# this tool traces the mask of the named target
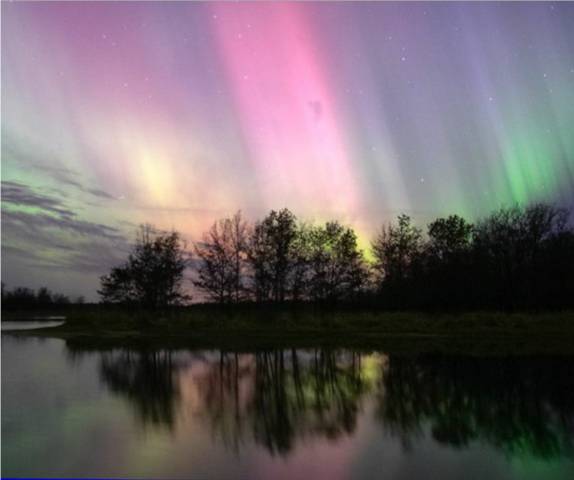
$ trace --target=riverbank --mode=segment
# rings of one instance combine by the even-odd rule
[[[66,323],[57,327],[10,333],[16,335],[31,335],[63,338],[69,342],[105,348],[133,345],[161,348],[213,348],[235,350],[275,348],[308,348],[322,346],[337,348],[380,349],[393,352],[427,353],[432,352],[486,355],[491,354],[574,354],[574,312],[528,313],[506,313],[477,312],[458,314],[436,314],[405,312],[339,311],[293,308],[289,309],[259,308],[220,309],[204,306],[185,308],[161,314],[140,313],[95,306],[74,311],[68,311]]]

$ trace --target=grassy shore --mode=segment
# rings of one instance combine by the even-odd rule
[[[109,345],[148,344],[160,347],[179,347],[236,349],[273,348],[279,347],[298,348],[321,346],[398,351],[492,354],[574,354],[574,312],[524,313],[508,313],[479,312],[444,314],[318,309],[307,307],[289,308],[242,306],[231,309],[224,309],[208,305],[199,305],[163,313],[139,312],[95,306],[72,308],[60,313],[67,317],[66,324],[54,328],[14,333],[20,335],[37,335],[63,338],[69,341],[97,345]]]

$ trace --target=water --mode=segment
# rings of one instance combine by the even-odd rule
[[[38,320],[8,321],[3,321],[0,323],[2,331],[15,330],[27,330],[41,328],[48,328],[58,326],[64,324],[64,317],[42,317]]]
[[[332,479],[354,478],[497,479],[574,479],[574,416],[574,358],[484,358],[425,356],[389,356],[382,352],[366,353],[325,350],[291,350],[242,353],[211,351],[171,351],[148,348],[101,350],[67,343],[62,340],[2,335],[2,476],[215,478]]]

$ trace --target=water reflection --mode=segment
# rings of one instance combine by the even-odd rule
[[[143,425],[174,427],[175,420],[180,398],[179,392],[178,365],[173,359],[170,351],[125,350],[127,351],[102,353],[99,368],[100,377],[110,391],[129,400],[137,417]]]
[[[464,450],[475,441],[493,447],[509,457],[535,456],[542,459],[573,456],[572,441],[574,434],[574,391],[571,387],[574,370],[574,361],[569,358],[486,358],[427,356],[391,356],[325,349],[260,351],[255,353],[170,351],[140,348],[98,352],[100,377],[110,392],[128,401],[143,427],[177,429],[179,417],[191,413],[197,421],[207,422],[213,435],[230,449],[239,452],[244,444],[253,441],[273,454],[288,455],[298,443],[307,438],[332,440],[352,435],[367,401],[375,402],[374,417],[385,432],[402,443],[407,450],[428,433],[437,444]],[[72,358],[78,358],[86,349],[68,345]]]
[[[236,353],[221,353],[217,362],[213,362],[197,379],[199,393],[213,427],[228,444],[237,448],[244,435],[250,435],[255,441],[274,453],[287,453],[292,449],[297,439],[306,436],[322,436],[333,439],[353,432],[356,424],[360,400],[368,387],[361,370],[361,356],[355,353],[344,353],[325,350],[316,350],[305,352],[291,350],[261,352],[249,355],[240,355]]]
[[[392,359],[384,377],[384,395],[379,403],[378,417],[390,432],[401,439],[407,447],[429,424],[434,441],[462,449],[474,441],[484,442],[511,456],[529,455],[544,458],[572,455],[572,441],[574,434],[574,391],[572,387],[574,368],[571,360],[562,358],[555,359],[547,358],[530,359],[518,358],[492,359],[465,357],[440,357],[406,358],[397,357]]]

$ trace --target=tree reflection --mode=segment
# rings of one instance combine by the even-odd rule
[[[176,375],[176,365],[172,359],[172,353],[168,351],[125,350],[120,352],[102,352],[99,370],[101,378],[105,384],[112,392],[129,400],[137,416],[143,425],[165,426],[171,429],[174,425],[180,397],[179,392],[179,387]]]
[[[319,438],[330,440],[353,434],[365,399],[375,399],[375,413],[385,431],[409,448],[417,438],[429,435],[438,443],[462,449],[474,442],[490,445],[509,456],[549,458],[573,454],[574,422],[574,358],[487,358],[452,356],[387,356],[379,354],[365,355],[354,352],[319,348],[311,350],[269,350],[252,353],[224,352],[174,352],[149,348],[98,351],[98,370],[102,381],[111,392],[128,400],[143,426],[173,428],[186,418],[205,423],[216,440],[237,451],[244,442],[255,442],[273,454],[286,455],[306,439]],[[90,349],[68,345],[71,360]],[[194,413],[191,417],[177,414],[184,408]]]
[[[244,436],[248,434],[257,442],[265,446],[270,452],[284,454],[293,448],[297,440],[303,437],[320,435],[331,439],[354,432],[361,398],[367,389],[367,384],[361,373],[361,356],[355,353],[345,353],[318,349],[306,352],[280,350],[260,352],[250,355],[242,355],[221,353],[218,364],[213,364],[199,380],[199,392],[202,397],[214,430],[223,440],[237,448]]]
[[[407,446],[428,427],[437,442],[460,448],[468,446],[473,440],[489,444],[509,455],[530,455],[546,458],[572,454],[572,438],[574,434],[574,394],[572,388],[574,365],[570,359],[535,359],[515,358],[493,359],[461,357],[393,357],[384,376],[384,395],[381,400],[378,414],[386,429],[396,436]]]

